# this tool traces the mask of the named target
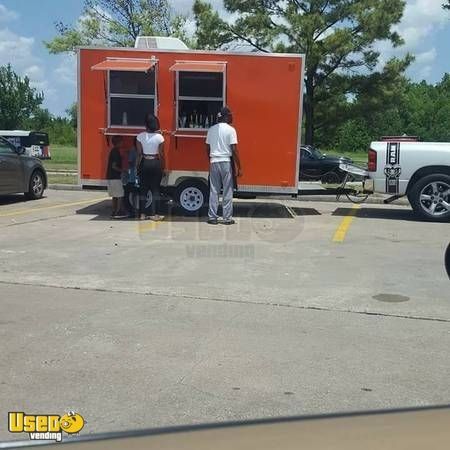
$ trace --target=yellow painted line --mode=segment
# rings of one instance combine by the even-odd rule
[[[347,233],[352,223],[357,210],[361,207],[359,204],[354,204],[352,208],[349,212],[348,215],[343,218],[333,237],[333,242],[343,242],[345,239]]]
[[[164,220],[162,221],[153,221],[139,222],[138,227],[138,231],[141,232],[146,231],[150,231],[154,230],[160,225],[164,222]]]
[[[30,213],[43,211],[66,207],[83,205],[88,204],[94,203],[108,199],[108,197],[100,197],[96,199],[94,199],[69,203],[60,204],[51,206],[39,207],[17,210],[5,213],[0,213],[0,217],[7,217],[21,215],[29,214]]]

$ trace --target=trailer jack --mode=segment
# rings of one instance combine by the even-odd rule
[[[389,204],[405,196],[403,195],[405,194],[398,194],[393,196],[392,196],[388,198],[383,201],[384,204]]]

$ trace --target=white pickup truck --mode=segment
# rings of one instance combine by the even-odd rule
[[[390,194],[391,196],[386,203],[406,195],[414,211],[424,219],[436,221],[450,221],[450,143],[419,142],[416,137],[402,137],[390,137],[384,138],[380,141],[371,143],[368,156],[368,176],[364,183],[365,191]]]

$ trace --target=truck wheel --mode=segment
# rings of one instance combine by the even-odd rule
[[[29,181],[29,190],[24,195],[29,199],[35,200],[41,198],[42,198],[44,191],[45,187],[44,174],[39,170],[35,170],[32,174]]]
[[[414,185],[408,195],[411,205],[416,213],[426,220],[435,221],[445,221],[450,220],[450,176],[445,174],[431,174],[419,179]]]
[[[183,182],[176,188],[175,197],[175,201],[181,208],[184,214],[189,215],[196,215],[207,205],[209,192],[206,184],[200,181],[194,180],[188,180]]]

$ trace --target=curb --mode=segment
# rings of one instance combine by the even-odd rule
[[[82,190],[82,186],[80,185],[60,184],[49,184],[48,187],[48,189],[59,190],[76,191],[80,191]]]
[[[354,204],[343,195],[337,202],[335,195],[323,196],[312,195],[310,196],[303,196],[299,195],[297,198],[293,198],[290,200],[303,201],[322,202],[343,203]],[[370,195],[367,200],[361,203],[362,205],[367,204],[373,204],[384,205],[384,200],[390,196],[381,197],[374,195]],[[405,198],[401,198],[394,201],[391,205],[405,206],[410,206],[409,201]],[[390,205],[386,203],[386,207]]]
[[[78,173],[76,172],[60,171],[48,170],[45,172],[49,175],[53,175],[70,176],[77,176]]]

